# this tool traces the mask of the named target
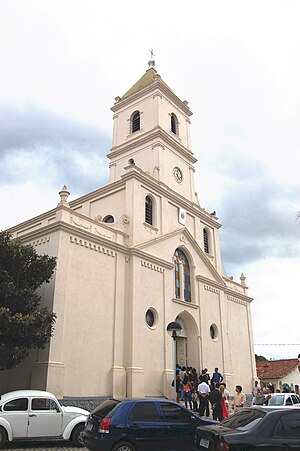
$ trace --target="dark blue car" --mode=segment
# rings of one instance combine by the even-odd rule
[[[198,426],[212,424],[216,421],[202,419],[198,415],[175,402],[164,399],[128,399],[121,401],[110,399],[100,404],[89,416],[86,423],[84,433],[84,444],[89,450],[96,451],[187,451],[193,449],[195,431]]]

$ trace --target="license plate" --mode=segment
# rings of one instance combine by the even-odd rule
[[[200,446],[204,447],[205,448],[209,448],[209,442],[210,444],[209,440],[202,438],[201,438],[200,442]]]
[[[91,423],[87,423],[86,427],[85,428],[86,431],[91,431],[93,428],[93,424]]]

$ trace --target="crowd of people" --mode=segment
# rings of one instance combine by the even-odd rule
[[[221,420],[227,417],[231,406],[232,411],[236,412],[243,408],[246,404],[246,396],[243,392],[242,386],[236,384],[234,396],[229,406],[229,393],[226,387],[223,376],[217,367],[215,368],[211,378],[206,367],[204,368],[199,376],[195,368],[177,365],[176,370],[176,390],[177,402],[184,402],[185,406],[190,409],[199,413],[200,416],[210,416],[210,410],[211,408],[213,420]],[[259,405],[268,404],[270,398],[274,395],[275,391],[278,392],[281,390],[275,390],[272,384],[266,385],[261,382],[255,381],[252,391],[253,400],[252,404]],[[174,380],[172,384],[174,387]]]
[[[199,376],[195,368],[182,366],[177,365],[176,374],[176,388],[177,402],[183,401],[186,407],[198,412],[200,416],[210,416],[210,408],[212,411],[212,418],[218,420],[228,417],[229,405],[229,394],[223,377],[218,368],[216,367],[211,378],[206,367],[203,369]],[[246,397],[242,390],[241,386],[237,384],[236,390],[231,407],[235,412],[244,406],[246,401]]]

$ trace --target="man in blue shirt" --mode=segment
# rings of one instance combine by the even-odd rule
[[[222,375],[219,371],[217,367],[216,366],[215,371],[212,376],[211,381],[214,387],[216,383],[220,384],[223,380],[223,376]]]

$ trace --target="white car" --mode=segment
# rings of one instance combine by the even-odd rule
[[[82,438],[84,428],[86,420],[89,414],[87,410],[75,407],[66,407],[61,405],[53,394],[45,391],[33,390],[18,390],[1,395],[0,400],[0,448],[7,440],[12,441],[16,439],[71,439],[76,446],[84,446]]]
[[[292,393],[273,393],[267,403],[263,403],[268,407],[295,407],[300,408],[300,400],[298,396],[296,394]],[[254,406],[255,399],[254,397],[252,403]],[[264,395],[265,399],[267,395]]]
[[[286,406],[290,406],[288,407],[294,406],[299,408],[300,406],[300,401],[299,397],[295,394],[291,393],[274,393],[276,394],[272,394],[272,396],[269,400],[267,405],[270,406],[281,406],[279,407]]]

